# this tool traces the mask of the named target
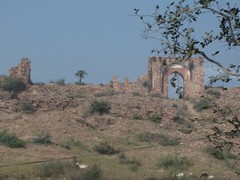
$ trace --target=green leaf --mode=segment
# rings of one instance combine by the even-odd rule
[[[171,82],[172,87],[175,88],[176,86],[175,82]]]

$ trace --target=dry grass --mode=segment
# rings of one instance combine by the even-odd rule
[[[195,129],[189,134],[184,133],[178,130],[183,125],[180,123],[175,123],[172,119],[178,115],[180,111],[187,111],[184,121],[188,121],[191,114],[186,107],[179,108],[173,107],[173,101],[152,97],[135,96],[124,94],[119,94],[112,96],[103,96],[99,97],[89,96],[74,99],[79,106],[63,109],[56,109],[48,111],[37,111],[33,114],[24,114],[20,112],[10,114],[2,112],[0,114],[0,129],[5,130],[10,133],[14,133],[18,137],[27,142],[25,149],[16,149],[0,146],[0,166],[11,164],[57,159],[61,162],[68,161],[73,167],[75,162],[91,165],[98,164],[101,169],[103,179],[145,179],[151,177],[174,177],[175,174],[183,172],[185,174],[193,173],[192,177],[199,177],[206,169],[211,174],[220,178],[224,176],[234,179],[238,179],[230,165],[226,165],[226,162],[220,161],[208,154],[204,149],[207,143],[205,140],[195,140],[204,137],[206,132],[211,126],[206,123],[202,124],[198,121],[192,122]],[[186,157],[191,161],[192,165],[183,170],[175,171],[156,166],[157,159],[161,157],[170,154],[174,156]],[[99,154],[94,151],[94,146],[104,141],[106,141],[125,155],[130,162],[139,162],[142,164],[135,169],[128,163],[121,163],[119,159],[119,154],[109,156]],[[22,174],[26,177],[41,176],[35,172],[35,168],[44,164],[43,163],[18,166],[0,167],[1,174],[17,177]],[[163,146],[157,142],[153,141],[147,142],[138,140],[138,136],[146,132],[153,134],[163,134],[167,137],[178,137],[180,144],[176,146]],[[111,105],[110,113],[105,115],[91,114],[85,115],[91,102],[97,98],[99,100],[108,101]],[[47,132],[51,135],[51,144],[47,145],[41,144],[34,144],[30,141],[40,135],[42,131]],[[160,123],[155,123],[148,120],[148,113],[153,114],[161,114],[162,119]],[[137,112],[143,117],[139,120],[133,120],[133,112]],[[75,159],[61,160],[68,157],[76,157]],[[181,107],[181,102],[174,101],[174,103]],[[64,172],[64,176],[68,177],[68,173]]]

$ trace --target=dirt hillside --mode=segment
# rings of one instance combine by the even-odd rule
[[[177,100],[172,100],[161,97],[159,94],[143,95],[136,92],[118,94],[113,91],[110,86],[90,85],[71,85],[43,84],[30,86],[27,90],[20,93],[17,98],[11,99],[8,92],[0,91],[0,132],[13,134],[25,143],[25,147],[13,148],[0,144],[0,179],[43,179],[54,176],[43,175],[39,169],[50,162],[69,163],[75,166],[76,162],[83,163],[89,166],[96,164],[101,168],[101,179],[172,179],[177,178],[194,179],[198,178],[206,171],[216,179],[239,179],[236,172],[240,172],[240,151],[237,146],[232,149],[231,155],[224,159],[219,159],[213,156],[214,148],[205,136],[213,133],[212,128],[216,126],[227,131],[233,127],[225,121],[235,118],[240,119],[240,88],[233,88],[226,91],[217,88],[207,90],[204,96],[198,99],[192,98]],[[177,158],[186,158],[191,165],[186,167],[167,167],[161,164],[161,157],[169,156]],[[108,144],[119,152],[112,155],[105,155],[96,150],[97,146],[104,142]],[[66,171],[55,179],[72,179]],[[36,143],[35,140],[42,137],[50,143]],[[104,102],[107,109],[97,110],[95,106],[102,108],[103,104],[93,104],[97,102]],[[208,100],[208,104],[202,107],[197,103],[204,99]],[[240,144],[240,138],[236,137],[233,141]],[[177,177],[179,173],[184,173],[183,177]],[[129,160],[123,162],[125,155]]]

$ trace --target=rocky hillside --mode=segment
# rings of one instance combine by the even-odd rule
[[[11,99],[10,92],[0,91],[0,141],[6,137],[12,144],[0,142],[0,179],[9,179],[13,178],[20,179],[43,179],[47,178],[66,179],[82,178],[87,173],[93,174],[98,166],[98,178],[109,179],[197,179],[205,172],[217,179],[239,179],[236,172],[240,172],[240,149],[236,147],[222,159],[215,156],[215,149],[205,136],[213,133],[212,128],[216,126],[225,130],[229,130],[233,128],[226,120],[236,118],[240,119],[240,88],[235,88],[224,91],[220,89],[208,89],[204,97],[197,99],[170,100],[163,98],[158,94],[144,95],[137,93],[116,94],[110,86],[90,85],[64,85],[49,84],[45,85],[34,85],[19,94],[17,98]],[[76,166],[76,162],[89,165],[87,170],[81,170]],[[23,147],[18,147],[17,139],[12,143],[8,135],[13,136],[21,141]],[[240,144],[240,138],[236,137],[233,141]],[[48,169],[56,169],[51,171]]]

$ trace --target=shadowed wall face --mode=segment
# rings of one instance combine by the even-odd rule
[[[173,58],[149,57],[148,62],[148,76],[151,89],[151,92],[156,92],[168,97],[168,79],[170,75],[176,72],[180,74],[181,74],[182,77],[184,82],[183,81],[184,87],[184,91],[183,93],[185,97],[191,96],[192,97],[197,97],[201,96],[204,92],[204,62],[202,58],[194,58],[181,60],[177,60]]]

